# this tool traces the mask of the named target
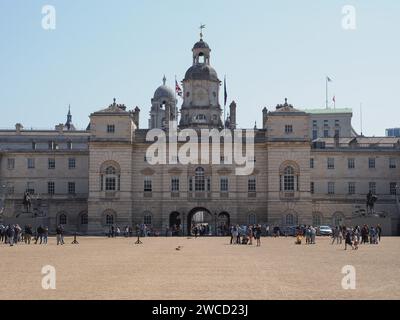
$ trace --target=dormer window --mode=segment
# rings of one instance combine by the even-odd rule
[[[115,133],[115,126],[116,125],[111,124],[107,125],[107,133]]]
[[[290,134],[293,133],[293,126],[291,125],[285,125],[285,132],[286,134]]]

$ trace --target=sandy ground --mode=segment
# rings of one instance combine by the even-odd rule
[[[251,299],[400,299],[400,238],[383,238],[380,245],[362,245],[358,251],[347,250],[341,245],[331,245],[329,238],[318,238],[316,245],[294,245],[294,238],[262,238],[262,247],[229,244],[229,238],[185,238],[143,238],[143,245],[134,245],[135,239],[79,238],[80,245],[71,245],[72,238],[66,238],[66,246],[56,246],[54,238],[49,239],[49,245],[20,245],[12,247],[0,244],[0,299],[222,299],[226,300]],[[53,265],[56,270],[56,290],[43,290],[41,268],[46,265]],[[344,276],[341,272],[344,265],[353,265],[356,269],[356,290],[343,290],[341,283]],[[182,249],[176,250],[179,245]]]

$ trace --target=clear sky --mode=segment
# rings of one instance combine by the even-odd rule
[[[175,74],[181,81],[192,62],[191,48],[199,38],[199,23],[206,23],[205,39],[212,49],[211,62],[222,80],[226,73],[229,99],[237,101],[239,127],[253,127],[255,120],[260,127],[263,106],[271,109],[286,98],[297,108],[316,108],[325,106],[325,76],[331,77],[329,100],[336,95],[336,107],[353,107],[353,127],[360,132],[360,103],[363,103],[363,118],[364,134],[382,136],[386,127],[400,126],[400,0],[362,0],[357,1],[321,0],[242,1],[228,0],[83,0],[0,0],[0,128],[11,128],[19,121],[27,128],[51,128],[58,123],[65,122],[68,105],[71,104],[74,124],[79,128],[86,128],[90,113],[108,106],[114,97],[131,108],[141,107],[141,127],[147,127],[150,100],[165,74],[169,85],[173,87]],[[56,30],[42,29],[42,9],[43,5],[53,5],[56,10]],[[356,30],[342,29],[343,5],[353,5],[356,10]]]

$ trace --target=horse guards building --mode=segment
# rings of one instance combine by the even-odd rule
[[[188,234],[193,222],[208,223],[212,234],[231,224],[264,224],[272,226],[291,226],[299,224],[326,225],[352,225],[364,223],[381,223],[385,234],[398,235],[400,210],[397,194],[400,181],[400,138],[384,137],[366,137],[355,132],[351,126],[352,109],[316,109],[298,110],[286,101],[269,110],[262,109],[262,128],[255,128],[254,155],[251,159],[255,167],[250,175],[235,175],[235,164],[226,163],[221,147],[220,163],[204,164],[189,164],[173,163],[150,165],[145,152],[153,142],[145,140],[149,130],[156,128],[169,132],[170,121],[178,120],[178,130],[211,128],[235,130],[237,122],[235,101],[229,105],[229,115],[223,120],[223,110],[219,102],[220,81],[210,62],[210,46],[201,38],[193,47],[193,64],[187,71],[183,80],[183,102],[178,113],[176,92],[167,86],[165,78],[151,100],[149,129],[139,129],[140,109],[128,110],[125,105],[114,102],[106,108],[92,113],[87,130],[77,130],[73,124],[70,110],[65,124],[56,125],[54,130],[25,130],[19,122],[13,130],[0,130],[0,223],[47,225],[52,232],[61,223],[67,231],[83,234],[102,234],[112,225],[123,227],[144,224],[163,235],[168,227],[180,226],[181,234]],[[366,207],[366,195],[370,191],[377,196],[374,212],[369,212]],[[24,194],[30,194],[31,209],[24,205]]]

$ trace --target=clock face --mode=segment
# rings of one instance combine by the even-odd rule
[[[202,88],[199,88],[195,90],[194,96],[194,100],[195,104],[203,106],[207,105],[208,101],[208,95],[206,90]]]

